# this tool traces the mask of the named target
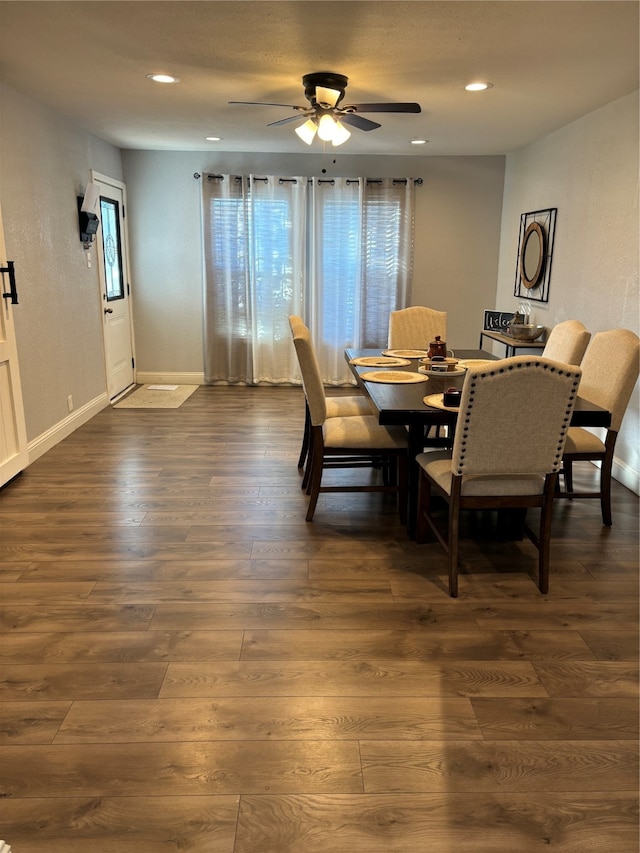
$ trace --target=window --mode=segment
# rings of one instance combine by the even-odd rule
[[[312,330],[326,383],[346,384],[352,380],[343,356],[344,346],[375,347],[386,344],[390,311],[405,306],[411,271],[413,240],[413,181],[283,178],[236,178],[232,176],[209,176],[204,188],[206,291],[205,334],[207,341],[206,381],[289,382],[297,380],[297,364],[291,343],[288,316],[301,313]]]
[[[122,269],[122,255],[120,238],[119,215],[119,205],[117,201],[100,196],[100,202],[101,220],[103,243],[106,295],[107,301],[111,301],[124,298],[124,279]]]

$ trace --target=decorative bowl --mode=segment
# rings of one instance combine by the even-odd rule
[[[513,323],[508,326],[509,334],[515,339],[523,341],[535,341],[541,336],[545,329],[545,327],[541,325],[523,324],[517,324]]]

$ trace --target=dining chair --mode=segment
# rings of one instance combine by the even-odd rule
[[[403,426],[384,427],[378,424],[376,417],[371,414],[327,417],[327,400],[316,355],[309,330],[306,326],[298,324],[295,328],[294,343],[302,376],[304,390],[309,411],[311,429],[310,444],[310,474],[308,487],[309,501],[306,517],[306,521],[312,521],[320,494],[340,492],[383,492],[396,493],[401,521],[406,521],[407,491],[407,432]],[[342,460],[341,467],[367,467],[381,459],[384,467],[388,466],[389,472],[381,483],[338,485],[322,485],[323,472],[328,468],[336,467],[336,460]]]
[[[388,332],[388,348],[393,349],[415,349],[428,350],[430,342],[438,336],[446,343],[447,321],[447,313],[424,306],[411,306],[390,312]],[[445,436],[446,428],[436,427],[429,427],[425,432],[425,446],[446,444]]]
[[[579,320],[568,320],[555,325],[549,333],[542,355],[553,360],[574,365],[580,365],[592,335]]]
[[[460,511],[483,509],[519,509],[524,515],[523,530],[538,550],[538,585],[542,594],[548,591],[550,541],[553,499],[569,423],[577,395],[581,369],[540,357],[522,355],[500,360],[467,371],[463,387],[452,450],[420,453],[416,461],[420,467],[416,541],[424,543],[430,529],[448,554],[449,592],[452,598],[458,595]],[[446,530],[440,525],[431,500],[434,493],[448,504],[448,522]],[[533,507],[540,508],[540,520],[536,532],[527,524],[526,510]]]
[[[616,442],[639,372],[640,338],[633,332],[624,328],[595,333],[582,360],[582,378],[580,386],[580,396],[611,412],[611,422],[603,439],[586,428],[570,427],[563,456],[562,476],[565,488],[558,491],[557,497],[568,499],[579,499],[588,498],[600,500],[602,521],[605,526],[612,526],[611,492],[612,467]],[[598,491],[574,491],[573,480],[573,464],[579,460],[600,463],[599,487]]]
[[[350,395],[326,397],[327,418],[371,414],[371,408],[365,396],[360,393]],[[305,469],[310,453],[311,427],[308,405],[305,398],[305,419],[302,444],[298,461],[298,469]],[[288,319],[293,338],[297,326],[305,326],[303,319],[297,315],[290,315]],[[303,478],[303,489],[307,484]]]
[[[442,341],[446,341],[447,325],[447,313],[422,306],[411,306],[410,307],[390,312],[388,332],[388,347],[395,349],[417,349],[428,350],[430,342],[437,336],[441,337]]]

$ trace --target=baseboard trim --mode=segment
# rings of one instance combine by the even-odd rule
[[[624,462],[619,459],[614,457],[612,468],[612,477],[623,485],[628,489],[637,495],[640,495],[640,472],[634,469]]]
[[[193,372],[150,372],[136,371],[136,384],[155,384],[204,385],[204,372],[197,373]]]
[[[29,443],[27,448],[28,452],[29,464],[33,463],[41,456],[109,405],[109,399],[107,394],[103,393],[71,413],[65,418],[46,431]]]

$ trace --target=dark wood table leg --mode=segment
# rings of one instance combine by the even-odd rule
[[[414,422],[408,426],[408,498],[407,521],[407,534],[410,539],[415,539],[417,515],[419,470],[415,460],[416,456],[424,450],[424,437],[425,431],[424,424]]]

